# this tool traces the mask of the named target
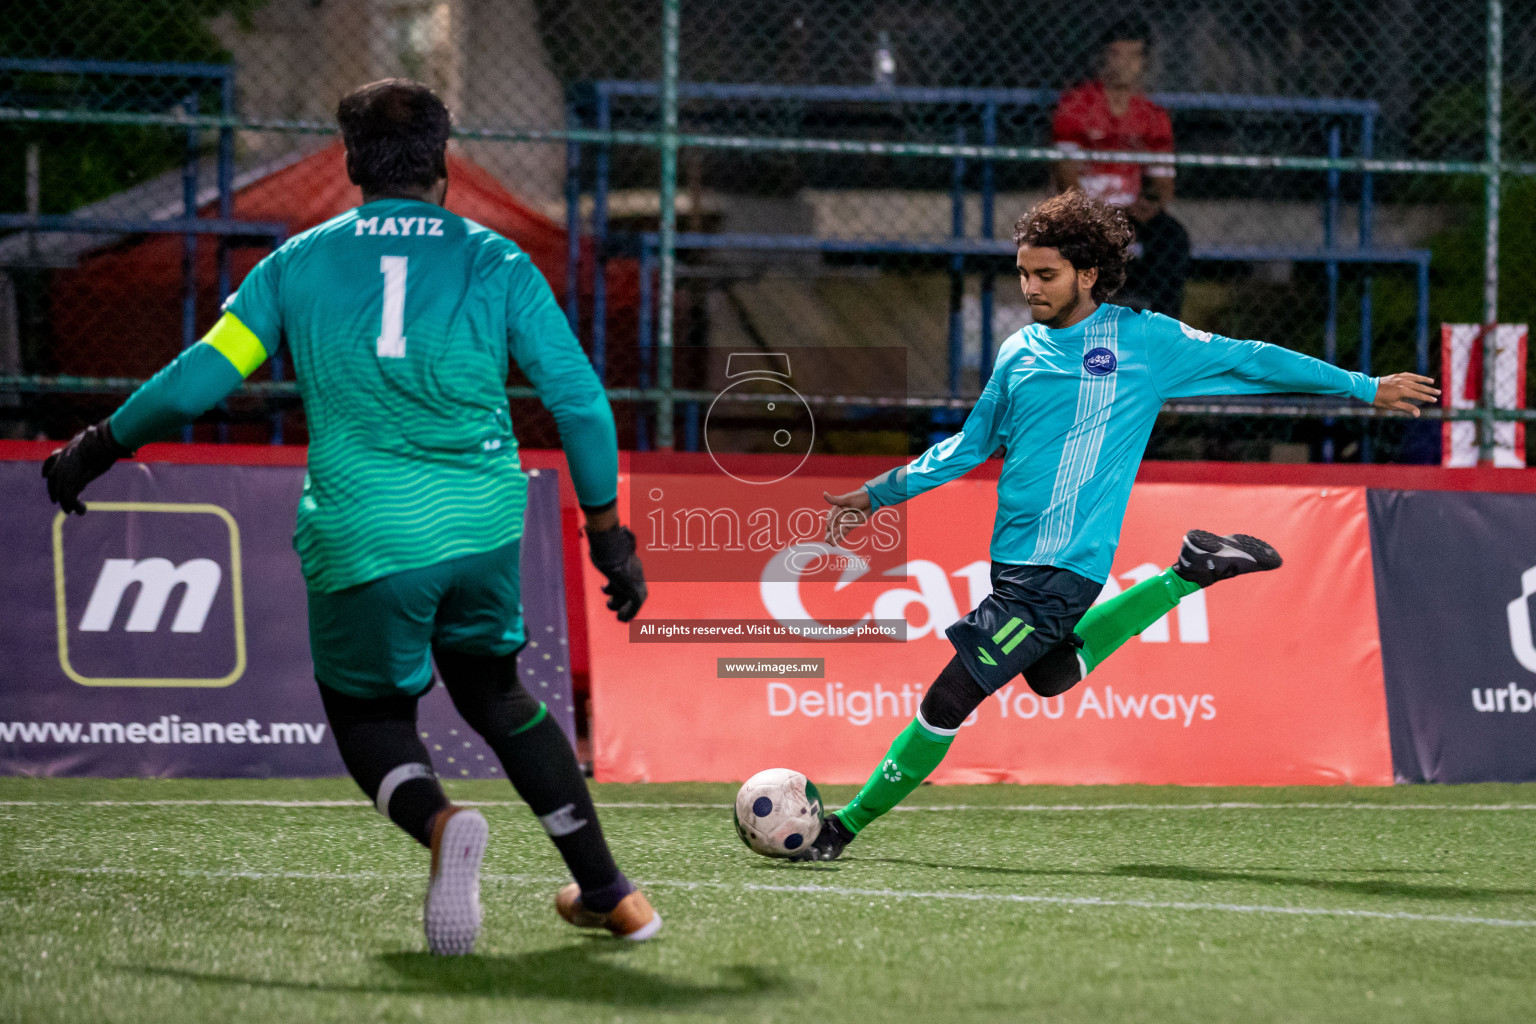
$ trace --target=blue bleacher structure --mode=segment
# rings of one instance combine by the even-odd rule
[[[968,258],[1013,256],[1013,243],[996,235],[995,160],[979,159],[980,235],[966,236],[967,159],[956,155],[951,176],[952,231],[947,239],[841,238],[809,235],[679,232],[675,237],[678,250],[947,255],[952,283],[948,335],[948,388],[951,398],[960,395],[962,352],[961,302]],[[1345,265],[1375,266],[1408,265],[1417,272],[1416,359],[1421,374],[1429,364],[1429,249],[1379,247],[1373,240],[1373,175],[1360,174],[1358,237],[1348,242],[1340,238],[1341,172],[1329,169],[1321,213],[1323,242],[1320,247],[1196,245],[1191,255],[1196,261],[1242,263],[1307,262],[1325,266],[1328,294],[1323,326],[1325,358],[1335,362],[1340,268]],[[570,253],[566,285],[566,309],[574,327],[579,320],[579,274],[591,273],[593,303],[591,347],[593,360],[601,375],[606,363],[606,304],[604,264],[615,253],[637,254],[641,264],[640,325],[642,387],[647,386],[655,318],[654,277],[659,240],[655,233],[619,233],[610,228],[610,147],[597,143],[590,179],[595,266],[580,266],[583,143],[568,142],[566,191]],[[678,98],[702,106],[770,102],[961,107],[971,111],[983,145],[997,145],[999,116],[1008,110],[1053,108],[1059,93],[1050,89],[935,88],[868,86],[802,86],[682,82]],[[1316,115],[1331,159],[1342,156],[1342,121],[1357,120],[1358,158],[1372,158],[1378,104],[1371,100],[1192,93],[1153,93],[1150,99],[1172,111]],[[567,108],[568,128],[611,130],[615,99],[660,97],[657,81],[605,81],[589,82],[574,90]],[[985,374],[993,356],[993,271],[978,268],[981,280],[981,365]],[[1371,281],[1368,273],[1361,277],[1359,368],[1370,371],[1372,323]],[[954,141],[966,145],[965,127],[957,126]]]
[[[199,235],[218,239],[217,290],[220,305],[232,290],[230,244],[235,239],[278,247],[287,237],[287,224],[234,219],[235,139],[233,126],[219,127],[216,158],[217,216],[200,217],[198,206],[201,129],[195,124],[188,124],[182,173],[182,213],[176,217],[42,215],[35,211],[0,214],[0,232],[14,231],[117,235],[148,233],[180,234],[183,239],[182,282],[182,348],[190,347],[197,339],[195,318],[197,291],[195,256]],[[209,85],[217,86],[221,116],[233,118],[236,104],[235,65],[206,63],[0,58],[0,105],[26,107],[24,87],[28,75],[73,76],[98,82],[145,81],[157,83],[161,92],[179,96],[178,108],[189,116],[198,114],[199,92]],[[98,109],[132,112],[134,104],[119,96],[100,98],[92,104]],[[272,358],[272,381],[281,380],[284,370],[281,354]],[[273,443],[282,443],[281,417],[273,415]],[[183,431],[183,440],[191,440],[190,426]]]

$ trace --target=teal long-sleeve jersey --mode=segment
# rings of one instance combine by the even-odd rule
[[[1374,400],[1379,380],[1267,343],[1231,339],[1198,330],[1165,316],[1104,303],[1080,323],[1057,331],[1036,323],[1021,330],[1001,345],[991,377],[960,432],[931,447],[918,459],[865,484],[874,509],[906,500],[967,473],[1001,447],[1007,450],[998,483],[998,504],[989,554],[998,563],[1063,567],[1100,583],[1107,578],[1135,475],[1157,414],[1165,399],[1193,396],[1304,392]]]
[[[522,369],[556,419],[579,501],[589,507],[609,504],[617,495],[617,450],[613,417],[605,393],[540,272],[514,243],[495,232],[426,202],[390,199],[369,203],[292,238],[250,271],[211,332],[144,385],[111,417],[113,435],[130,449],[163,436],[215,405],[286,341],[311,431],[307,473],[294,540],[309,588],[328,593],[394,573],[497,548],[522,536],[527,482],[520,463],[505,390],[510,359]]]

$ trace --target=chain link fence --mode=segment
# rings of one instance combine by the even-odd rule
[[[1523,458],[1525,345],[1514,331],[1484,360],[1477,330],[1443,341],[1442,324],[1528,323],[1536,317],[1531,235],[1536,195],[1536,0],[1164,0],[1087,2],[1045,12],[995,0],[150,0],[16,0],[0,25],[0,426],[10,436],[63,436],[102,413],[211,324],[225,295],[272,245],[359,202],[341,172],[332,112],[340,95],[364,81],[404,74],[437,88],[457,116],[449,206],[518,240],[548,277],[614,396],[626,445],[696,447],[700,409],[714,398],[708,349],[905,348],[906,384],[821,374],[813,381],[826,451],[906,453],[955,428],[1005,338],[1030,318],[1013,278],[1011,224],[1070,179],[1135,206],[1142,259],[1122,300],[1168,311],[1202,329],[1270,341],[1374,374],[1417,369],[1443,379],[1458,401],[1418,422],[1329,401],[1181,402],[1168,408],[1151,441],[1153,458],[1436,462],[1457,456]],[[305,420],[281,357],[187,436],[208,440],[303,441]],[[554,444],[553,425],[516,385],[514,415],[524,444]],[[1446,416],[1473,433],[1451,445]]]

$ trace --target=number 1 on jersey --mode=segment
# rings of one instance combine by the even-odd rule
[[[404,315],[408,261],[406,256],[381,256],[380,271],[385,277],[381,333],[377,340],[377,356],[381,358],[404,358],[406,354],[406,339],[404,335]]]

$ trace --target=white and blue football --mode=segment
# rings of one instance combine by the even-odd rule
[[[801,773],[786,768],[774,768],[757,773],[742,786],[736,797],[734,814],[737,833],[750,849],[764,856],[782,858],[792,857],[815,840],[821,827],[822,802],[817,788]]]

